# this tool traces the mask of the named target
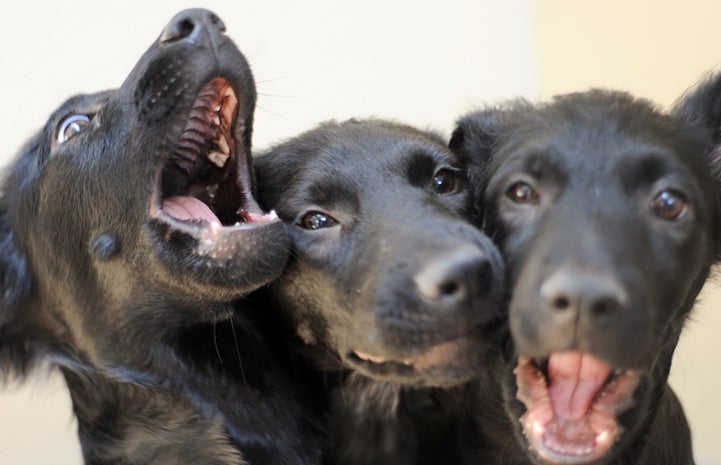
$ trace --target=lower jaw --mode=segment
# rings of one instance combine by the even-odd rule
[[[578,465],[594,463],[608,454],[621,433],[620,427],[614,427],[598,432],[588,425],[591,419],[587,418],[579,420],[556,420],[543,426],[539,423],[525,422],[525,415],[521,419],[524,424],[524,434],[527,439],[530,449],[546,463],[553,464]],[[583,431],[572,438],[564,437],[564,431]]]
[[[479,375],[483,367],[483,350],[472,337],[460,337],[460,338],[436,345],[429,348],[418,356],[395,360],[356,352],[352,352],[346,356],[346,362],[352,368],[368,376],[376,379],[397,382],[408,385],[432,387],[448,387],[470,381]]]

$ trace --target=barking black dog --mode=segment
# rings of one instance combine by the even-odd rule
[[[474,410],[477,438],[470,437],[477,454],[473,463],[544,464],[693,464],[689,431],[680,405],[666,383],[675,346],[696,297],[718,256],[721,176],[710,169],[709,142],[718,137],[721,111],[718,78],[681,102],[677,110],[665,115],[647,103],[622,93],[599,91],[566,95],[540,106],[518,101],[501,108],[470,114],[461,120],[450,146],[469,163],[477,200],[483,197],[487,215],[478,221],[496,234],[508,267],[510,292],[510,327],[517,353],[509,358],[503,392],[508,425],[499,424],[497,405],[502,402],[492,387],[481,386]],[[512,427],[519,442],[516,447],[509,446],[507,439]]]
[[[255,98],[254,82],[245,58],[224,34],[225,27],[219,18],[206,10],[189,10],[176,15],[118,90],[74,97],[58,109],[41,132],[27,144],[2,185],[0,205],[0,271],[2,278],[0,317],[0,375],[23,376],[39,359],[49,360],[61,368],[70,389],[85,458],[88,463],[244,463],[313,463],[316,455],[312,430],[271,358],[249,308],[237,308],[230,302],[278,277],[288,258],[288,241],[285,225],[271,215],[264,215],[251,196],[250,145]]]
[[[443,441],[447,419],[443,419],[434,389],[413,387],[451,386],[466,381],[484,369],[490,337],[500,316],[495,303],[502,290],[503,269],[500,255],[489,239],[461,218],[470,201],[460,164],[437,137],[405,126],[378,120],[350,121],[339,123],[327,123],[275,148],[255,160],[261,205],[277,210],[279,216],[291,225],[292,259],[282,277],[269,287],[276,304],[304,344],[313,366],[319,367],[330,390],[329,430],[336,435],[332,463],[363,464],[449,463],[448,456],[437,457],[430,452],[435,440]]]

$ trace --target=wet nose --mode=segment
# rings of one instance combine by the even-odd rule
[[[198,44],[210,39],[214,35],[223,34],[226,30],[225,26],[221,19],[215,14],[208,10],[198,8],[185,10],[175,15],[162,32],[160,38],[160,42],[164,44],[186,41],[193,43]]]
[[[592,322],[602,318],[612,317],[623,311],[628,301],[628,295],[619,281],[612,276],[604,273],[568,270],[562,270],[550,276],[541,286],[540,292],[542,301],[549,316],[556,323],[562,323],[570,320]]]
[[[495,282],[497,278],[494,273],[493,264],[481,250],[469,247],[463,247],[449,253],[442,254],[425,264],[413,277],[419,294],[426,302],[441,309],[450,310],[456,310],[467,307],[468,302],[477,297],[487,297],[493,287],[499,285]]]

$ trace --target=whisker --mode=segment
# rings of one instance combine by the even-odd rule
[[[235,345],[237,358],[238,358],[238,362],[241,373],[241,376],[243,380],[244,385],[247,389],[247,383],[245,375],[239,346],[233,318],[230,319],[232,334],[233,332],[233,340]]]
[[[297,95],[277,94],[273,94],[262,92],[258,92],[258,95],[263,97],[280,98],[296,99],[300,97]]]
[[[219,347],[217,337],[217,318],[213,323],[213,341],[217,356],[222,366],[223,363],[224,364]]]

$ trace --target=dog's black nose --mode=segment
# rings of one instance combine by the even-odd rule
[[[488,258],[478,249],[470,247],[463,247],[451,252],[442,254],[424,265],[414,276],[414,281],[421,297],[427,302],[440,309],[457,310],[459,306],[467,304],[473,295],[486,294],[493,284],[492,266]]]
[[[200,44],[214,34],[224,33],[226,30],[225,26],[221,19],[215,14],[208,10],[198,8],[185,10],[175,15],[162,32],[160,38],[160,42],[164,44],[182,41],[188,41],[193,43]]]
[[[613,316],[625,308],[628,301],[627,293],[621,284],[612,276],[602,273],[597,273],[585,271],[560,270],[549,277],[541,286],[540,292],[543,305],[555,323],[574,322],[592,322],[602,317]]]

